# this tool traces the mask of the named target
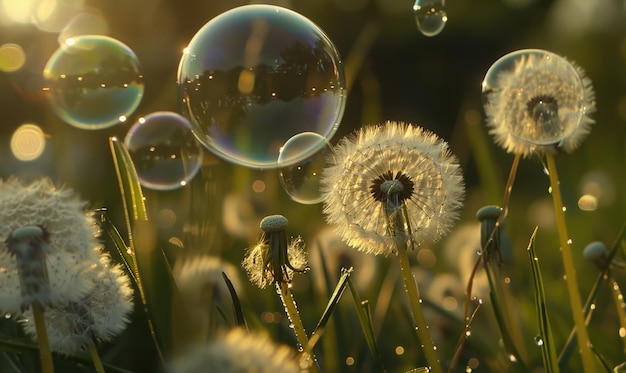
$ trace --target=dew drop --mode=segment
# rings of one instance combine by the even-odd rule
[[[512,354],[511,354],[509,356],[508,355],[509,361],[513,362],[517,362],[517,358]]]
[[[468,330],[465,332],[465,336],[468,337],[470,337],[472,333],[470,332],[472,331]]]
[[[551,185],[548,189],[548,192],[551,193],[552,193],[552,189]]]
[[[618,333],[621,338],[622,338],[626,337],[626,328],[622,327],[620,328]]]
[[[564,205],[562,208],[563,213],[564,211],[565,213],[567,209]]]
[[[573,243],[572,239],[568,239],[567,242],[568,245],[571,245]]]
[[[535,336],[534,341],[535,344],[540,347],[544,345],[544,340],[539,336]]]
[[[416,0],[413,6],[413,9],[418,29],[423,35],[431,37],[439,34],[444,28],[448,19],[446,12],[444,8],[445,0]]]

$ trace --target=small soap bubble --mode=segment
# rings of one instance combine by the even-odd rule
[[[320,181],[323,170],[328,164],[328,159],[332,151],[331,147],[324,137],[316,133],[310,132],[304,132],[293,137],[286,142],[280,150],[278,159],[279,169],[279,177],[282,185],[287,194],[295,201],[304,204],[314,204],[319,203],[323,200],[320,190]]]
[[[290,138],[301,132],[315,132],[329,140],[336,131],[344,111],[346,95],[344,69],[339,53],[327,35],[315,24],[300,14],[278,6],[254,4],[238,7],[221,14],[207,23],[195,34],[184,51],[179,65],[177,79],[179,100],[184,114],[190,118],[195,135],[206,148],[225,160],[246,167],[261,169],[276,168],[280,148]]]
[[[191,125],[187,119],[181,115],[173,112],[155,112],[139,119],[130,129],[124,140],[136,168],[139,180],[144,187],[157,190],[172,190],[186,185],[198,172],[202,163],[202,146],[195,138],[191,130]]]
[[[413,9],[418,29],[423,35],[431,37],[439,34],[444,28],[448,19],[447,14],[444,8],[445,0],[416,0],[413,6]]]
[[[55,113],[65,122],[78,128],[93,130],[107,128],[120,123],[120,118],[127,117],[136,110],[142,98],[144,89],[143,77],[137,57],[131,49],[116,39],[99,35],[84,35],[66,39],[48,60],[43,73],[45,84],[44,90]]]

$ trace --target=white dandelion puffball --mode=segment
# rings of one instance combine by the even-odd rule
[[[46,310],[45,317],[50,346],[55,351],[68,354],[73,354],[85,348],[90,344],[102,341],[111,341],[125,329],[129,321],[129,316],[133,309],[133,292],[129,278],[120,265],[113,264],[109,255],[103,254],[100,258],[100,263],[97,269],[97,275],[93,278],[95,287],[78,301],[66,303]],[[25,332],[35,340],[37,336],[35,324],[31,312],[26,311],[22,323]]]
[[[537,49],[526,49],[510,53],[497,60],[489,69],[482,84],[482,91],[487,124],[497,144],[503,147],[507,152],[528,156],[534,153],[554,152],[560,150],[568,153],[574,150],[589,132],[594,121],[587,115],[595,111],[595,95],[590,81],[579,67],[554,53]]]
[[[296,373],[301,371],[298,364],[295,352],[287,346],[275,344],[267,335],[262,334],[248,333],[242,329],[234,328],[220,338],[191,350],[181,359],[171,364],[168,370],[169,373],[185,373],[208,372],[233,373],[246,373],[250,372],[261,373]]]
[[[350,137],[342,139],[335,149],[329,167],[324,170],[321,187],[324,198],[324,211],[328,222],[347,244],[367,253],[388,255],[395,252],[396,238],[390,235],[389,203],[395,203],[399,208],[398,213],[402,213],[403,221],[402,234],[406,235],[407,239],[418,245],[434,243],[449,231],[458,216],[464,193],[464,185],[461,171],[456,158],[450,151],[446,142],[434,134],[414,125],[387,121],[384,125],[363,127]]]
[[[49,179],[41,179],[25,185],[15,177],[4,181],[0,180],[0,242],[5,242],[0,247],[0,314],[4,312],[17,313],[35,300],[44,305],[54,305],[78,300],[94,287],[93,280],[97,275],[96,268],[99,264],[102,245],[97,238],[100,232],[98,225],[92,214],[84,211],[86,203],[78,198],[71,189],[57,189]],[[15,256],[15,251],[7,247],[7,237],[13,237],[13,233],[26,227],[39,227],[45,237],[39,249],[42,253],[46,269],[49,292],[36,296],[42,299],[30,299],[24,295],[20,278],[20,267]]]

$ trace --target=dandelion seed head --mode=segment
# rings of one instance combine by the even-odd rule
[[[295,351],[286,346],[276,344],[265,334],[248,333],[241,329],[236,328],[231,330],[224,335],[204,345],[196,347],[180,360],[169,365],[168,373],[218,372],[225,373],[246,373],[250,372],[261,373],[296,373],[300,372]]]
[[[329,167],[324,170],[321,186],[324,197],[324,211],[328,222],[335,227],[337,234],[349,245],[367,253],[387,255],[393,253],[395,238],[389,235],[389,211],[396,209],[395,213],[402,213],[401,208],[407,207],[403,230],[408,234],[407,238],[419,245],[434,243],[449,231],[458,216],[458,211],[462,205],[464,186],[460,168],[456,159],[449,150],[447,143],[432,133],[414,125],[395,122],[387,122],[382,125],[364,127],[351,136],[340,141],[334,150],[334,157],[329,160]]]
[[[595,95],[590,81],[580,67],[553,53],[546,51],[533,49],[516,51],[505,55],[492,65],[486,75],[483,85],[484,108],[487,116],[487,124],[496,142],[508,152],[528,156],[535,153],[555,152],[560,151],[568,153],[575,149],[589,132],[594,121],[589,116],[595,109]]]
[[[85,348],[88,344],[103,341],[110,341],[124,330],[129,321],[129,315],[133,307],[133,293],[128,276],[119,265],[113,265],[109,256],[102,254],[94,280],[94,287],[78,301],[67,301],[46,310],[45,317],[50,346],[54,350],[62,353],[73,354]],[[22,325],[27,334],[36,339],[36,330],[31,311],[29,310],[24,313]]]
[[[4,238],[4,247],[0,248],[0,312],[18,313],[27,305],[36,301],[43,305],[47,305],[77,300],[93,287],[93,279],[94,271],[98,264],[101,245],[97,238],[100,232],[92,213],[84,213],[85,204],[70,189],[57,189],[49,179],[41,179],[25,185],[14,177],[4,181],[0,180],[0,237]],[[30,279],[23,284],[20,273],[36,271],[47,278],[47,285]],[[17,256],[32,255],[38,254],[39,264],[31,263],[24,264]],[[30,290],[43,286],[48,288],[35,298],[28,295]]]
[[[262,289],[276,282],[290,282],[296,269],[301,272],[307,270],[307,257],[303,240],[299,236],[288,240],[268,240],[265,234],[260,242],[246,251],[242,262],[242,266],[247,273],[249,280],[255,285]],[[286,252],[285,262],[281,262],[276,260],[280,251]],[[273,248],[272,245],[279,245]],[[285,248],[280,245],[287,245]],[[278,252],[273,253],[274,250]]]
[[[260,227],[263,231],[267,233],[280,231],[286,229],[288,225],[288,220],[284,216],[280,215],[271,215],[267,216],[261,220]]]

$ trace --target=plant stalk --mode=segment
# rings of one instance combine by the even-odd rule
[[[90,343],[89,343],[88,347],[95,369],[97,373],[105,373],[105,370],[94,343],[92,342]]]
[[[309,351],[308,338],[302,322],[294,299],[291,293],[288,282],[276,282],[276,286],[280,294],[286,312],[295,334],[298,345],[298,350],[303,353],[303,358],[308,364],[308,371],[311,373],[318,373],[319,371],[312,351]]]
[[[575,267],[569,242],[569,235],[567,231],[559,182],[556,166],[553,155],[547,152],[546,158],[551,187],[551,192],[553,201],[561,251],[565,272],[565,277],[567,288],[569,294],[570,304],[575,326],[579,349],[582,360],[584,372],[595,372],[593,357],[589,338],[585,323],[585,318],[581,301]]]
[[[43,307],[35,301],[31,306],[36,329],[39,353],[42,373],[54,373],[54,368],[51,350],[49,343],[45,320]]]

